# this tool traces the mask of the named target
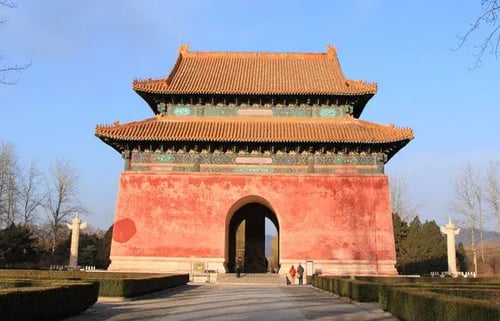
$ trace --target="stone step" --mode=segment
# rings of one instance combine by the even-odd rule
[[[248,273],[242,273],[238,279],[235,273],[218,273],[216,283],[223,284],[258,284],[281,285],[286,285],[286,280],[285,276],[280,274],[264,273],[254,273],[256,274]]]

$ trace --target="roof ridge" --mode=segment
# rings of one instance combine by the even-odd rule
[[[306,57],[324,58],[327,57],[334,58],[338,55],[335,46],[327,45],[327,52],[297,52],[263,51],[243,51],[239,52],[235,51],[189,51],[189,44],[184,44],[179,47],[179,56],[192,57],[213,57],[236,58],[249,57],[247,58],[258,57],[285,58],[295,57],[299,58]]]
[[[413,132],[412,128],[408,127],[399,127],[395,126],[392,122],[386,125],[378,123],[368,121],[359,119],[356,119],[360,122],[368,126],[375,128],[379,128],[385,130],[409,130]]]
[[[160,83],[166,80],[166,77],[162,78],[153,78],[150,77],[146,78],[137,78],[133,79],[132,84],[145,83]]]
[[[255,117],[251,116],[247,117],[208,116],[201,117],[183,116],[166,116],[158,115],[140,121],[136,121],[125,123],[121,123],[117,120],[112,124],[97,125],[95,129],[100,128],[126,127],[153,122],[169,122],[214,123],[296,123],[310,123],[321,124],[344,123],[353,123],[387,131],[397,130],[413,132],[412,128],[406,127],[396,127],[392,122],[387,125],[372,122],[352,117],[338,117],[334,118],[314,117],[275,117],[271,118],[265,117]]]
[[[106,128],[122,127],[127,126],[132,126],[137,124],[153,122],[157,120],[159,118],[157,117],[152,117],[141,120],[124,123],[120,123],[120,121],[119,120],[115,120],[112,124],[100,124],[96,125],[96,129],[99,128],[105,129]]]

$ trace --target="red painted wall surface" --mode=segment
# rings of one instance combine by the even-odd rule
[[[281,259],[352,260],[395,260],[395,252],[389,194],[388,178],[384,175],[321,176],[191,173],[166,173],[122,172],[120,181],[111,254],[113,256],[202,257],[226,257],[227,226],[232,214],[240,207],[256,199],[264,200],[277,216],[279,223]]]

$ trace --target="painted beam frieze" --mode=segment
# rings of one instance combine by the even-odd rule
[[[137,171],[165,171],[188,172],[216,172],[239,173],[269,173],[312,174],[316,173],[327,174],[355,173],[362,174],[375,174],[384,172],[385,155],[381,153],[351,153],[347,154],[339,153],[335,154],[327,153],[312,153],[306,152],[298,153],[291,151],[286,153],[279,151],[275,153],[265,152],[221,152],[217,151],[211,152],[204,150],[197,152],[192,150],[188,152],[181,150],[175,152],[171,151],[138,151],[134,150],[130,154],[128,170]]]
[[[351,105],[287,105],[233,105],[235,104],[225,105],[221,104],[217,105],[208,104],[204,105],[199,104],[195,105],[187,104],[171,104],[159,103],[158,110],[161,114],[171,116],[195,116],[218,117],[222,116],[237,117],[254,116],[275,117],[345,117],[353,114],[353,108]]]

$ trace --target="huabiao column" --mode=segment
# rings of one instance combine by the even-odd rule
[[[70,254],[69,267],[75,269],[76,269],[78,261],[79,234],[81,229],[82,230],[87,227],[87,223],[80,220],[77,212],[76,214],[73,220],[72,219],[72,224],[67,224],[68,228],[72,230],[72,236],[71,241]]]
[[[447,225],[440,228],[442,233],[447,235],[447,245],[448,267],[448,272],[451,276],[455,277],[458,275],[456,265],[456,256],[455,239],[455,235],[459,235],[460,229],[455,227],[452,222],[450,217]]]

